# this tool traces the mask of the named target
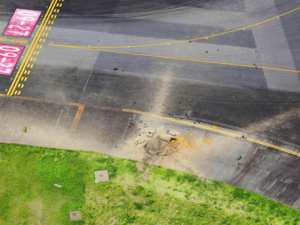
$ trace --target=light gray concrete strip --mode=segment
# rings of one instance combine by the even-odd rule
[[[261,64],[260,66],[271,67],[284,68],[292,70],[296,70],[295,63],[290,50],[280,19],[278,19],[270,22],[270,23],[253,27],[252,30],[257,47]],[[290,73],[279,71],[264,70],[264,74],[268,88],[274,90],[288,91],[300,93],[300,82],[298,76],[300,75],[297,73]],[[260,16],[256,13],[261,11],[264,15],[262,17],[265,17],[267,11],[270,17],[278,15],[274,9],[276,9],[276,6],[274,0],[261,0],[253,2],[253,0],[244,0],[246,9],[250,16],[249,20],[253,23],[258,22],[256,18],[260,18]]]

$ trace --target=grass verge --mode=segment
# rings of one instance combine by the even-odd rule
[[[300,224],[300,211],[251,192],[213,180],[205,179],[199,179],[194,175],[176,171],[157,166],[151,167],[149,175],[146,171],[138,172],[135,165],[135,161],[116,158],[97,153],[78,151],[71,151],[12,144],[0,144],[0,224],[110,224],[261,224]],[[109,169],[110,182],[94,184],[94,170]],[[82,210],[83,221],[69,222],[69,214],[70,210]],[[63,186],[61,188],[55,187],[55,183]]]

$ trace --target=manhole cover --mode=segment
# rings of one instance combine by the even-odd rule
[[[70,221],[75,221],[82,220],[82,218],[81,211],[71,211],[70,214]]]
[[[103,170],[101,171],[94,171],[95,179],[95,183],[104,182],[110,181],[109,180],[108,170]]]

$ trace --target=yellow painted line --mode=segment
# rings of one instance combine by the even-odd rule
[[[18,88],[22,87],[21,86],[20,82],[18,85]]]
[[[87,47],[71,46],[67,45],[49,44],[50,46],[63,47],[68,48],[81,49],[95,51],[112,53],[121,54],[131,55],[149,57],[155,58],[159,58],[175,60],[184,61],[195,62],[213,64],[230,66],[241,67],[249,68],[262,69],[269,70],[282,71],[287,72],[300,73],[300,71],[287,69],[270,67],[260,66],[249,65],[221,62],[203,60],[184,58],[175,57],[167,56],[156,55],[137,53],[118,51],[108,50],[91,48]]]
[[[28,41],[27,40],[13,39],[3,38],[5,37],[0,37],[0,41],[7,41],[15,43],[22,43],[26,44]]]
[[[57,3],[57,0],[52,0],[52,1],[40,26],[36,34],[35,35],[33,40],[28,50],[14,79],[7,93],[7,95],[11,95],[13,94],[20,79],[26,67],[26,65],[33,52],[43,31],[47,23],[56,3]]]
[[[27,81],[27,77],[26,78],[25,76],[24,81]]]
[[[133,48],[150,47],[159,46],[176,44],[188,42],[193,41],[201,40],[211,38],[228,34],[239,31],[251,28],[259,25],[264,24],[271,21],[279,18],[286,15],[296,11],[300,10],[300,7],[294,9],[276,16],[271,18],[254,24],[239,28],[216,34],[205,36],[190,39],[175,41],[171,42],[159,43],[155,44],[137,45],[116,46],[93,46],[91,47],[98,48],[112,48],[110,49],[117,48],[129,48],[127,47]]]
[[[181,120],[154,114],[136,110],[128,109],[122,109],[123,112],[125,112],[137,114],[155,118],[173,122],[190,126],[202,129],[203,130],[214,132],[220,134],[221,134],[235,138],[241,138],[246,141],[258,144],[264,146],[272,148],[295,156],[300,157],[300,153],[292,151],[288,149],[278,146],[265,142],[256,139],[244,137],[244,135],[242,135],[231,132],[226,131],[216,128],[216,126],[208,126],[199,124],[192,122]]]
[[[72,126],[70,129],[71,132],[75,132],[77,128],[81,118],[84,110],[85,108],[86,107],[82,105],[81,104],[78,108],[77,112],[74,118]]]
[[[16,43],[23,43],[25,44],[29,41],[25,40],[13,39],[12,39],[9,41]]]
[[[24,77],[21,77],[21,81],[24,81]]]
[[[31,72],[32,71],[28,71],[28,76]]]
[[[128,113],[132,113],[142,115],[167,121],[169,121],[189,126],[216,133],[228,136],[235,138],[240,138],[246,141],[258,144],[264,146],[272,148],[286,153],[300,157],[300,153],[292,151],[288,149],[275,145],[255,139],[251,138],[243,137],[245,136],[232,132],[226,131],[221,129],[217,126],[213,125],[211,126],[203,125],[196,123],[188,121],[173,118],[146,112],[130,109],[123,109],[111,107],[100,106],[94,105],[93,107],[103,110],[116,111],[120,111]],[[82,115],[85,105],[78,103],[70,102],[56,101],[44,99],[19,96],[10,97],[4,94],[0,94],[0,97],[17,99],[31,101],[50,103],[56,104],[73,106],[77,106],[78,108],[76,115],[73,121],[74,126],[72,125],[71,129],[76,126],[77,127],[75,120],[79,121]]]

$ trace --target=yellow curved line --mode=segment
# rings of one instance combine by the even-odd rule
[[[284,13],[271,18],[254,24],[236,29],[216,34],[206,36],[195,38],[184,40],[169,42],[153,44],[142,45],[138,45],[116,46],[90,46],[88,47],[97,48],[108,48],[112,49],[121,48],[135,48],[150,47],[168,45],[182,43],[191,41],[195,41],[199,40],[206,39],[223,35],[246,29],[250,28],[269,22],[285,15],[289,14],[298,10],[300,10],[300,7],[294,9]]]

